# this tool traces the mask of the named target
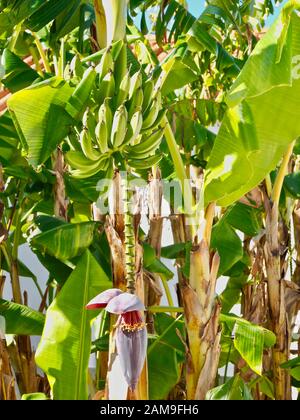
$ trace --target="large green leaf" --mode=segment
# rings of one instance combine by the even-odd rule
[[[225,272],[230,269],[233,265],[243,257],[243,249],[241,240],[237,234],[232,227],[228,224],[223,217],[213,228],[212,233],[212,237],[211,244],[212,248],[217,250],[220,256],[220,261],[219,276]]]
[[[24,0],[22,1],[18,1],[10,2],[11,4],[3,10],[1,10],[0,19],[0,36],[10,30],[16,25],[36,11],[45,3],[45,0],[34,0],[36,1],[28,0]]]
[[[0,315],[5,318],[5,331],[7,334],[22,335],[41,335],[44,326],[45,318],[43,314],[32,309],[26,306],[0,299]]]
[[[89,251],[85,251],[74,270],[58,295],[47,310],[45,328],[36,355],[36,362],[47,375],[53,394],[54,399],[61,400],[84,400],[88,398],[88,389],[87,385],[88,365],[91,347],[91,331],[90,324],[96,312],[86,310],[85,305],[96,295],[102,291],[111,287],[111,283],[106,275]]]
[[[19,134],[23,143],[23,147],[27,152],[29,162],[34,166],[38,166],[47,160],[56,147],[64,138],[68,134],[69,128],[73,120],[64,108],[72,94],[73,90],[67,83],[52,80],[20,91],[14,94],[8,101],[8,106]]]
[[[297,173],[293,173],[286,176],[284,182],[284,187],[287,192],[293,197],[296,199],[299,199],[300,197],[300,172],[295,172]]]
[[[80,254],[91,245],[96,224],[95,222],[86,222],[84,223],[68,224],[66,223],[41,233],[32,238],[31,245],[43,252],[63,261],[70,259]]]
[[[249,236],[254,236],[258,234],[262,228],[262,217],[261,210],[245,204],[238,202],[233,205],[227,212],[225,216],[227,222],[233,227],[243,232]]]
[[[229,315],[221,314],[220,320],[233,328],[234,326],[234,346],[253,371],[259,375],[262,373],[262,365],[263,351],[265,347],[271,347],[276,343],[276,338],[272,332],[258,325],[251,323],[244,319]]]
[[[300,135],[300,120],[299,116],[300,94],[299,60],[300,54],[300,17],[294,12],[295,6],[300,7],[300,1],[288,3],[267,33],[257,45],[233,86],[227,98],[228,109],[217,137],[208,164],[205,183],[205,202],[217,201],[219,205],[226,206],[234,202],[261,182],[268,173],[275,168],[290,143]]]
[[[9,112],[5,112],[0,118],[0,161],[5,169],[10,164],[14,166],[24,163],[26,164],[25,158],[22,158],[20,151],[18,148],[19,142],[19,137],[17,133],[12,120],[10,116]]]
[[[248,275],[242,274],[241,275],[232,277],[230,277],[225,289],[221,295],[220,296],[221,303],[222,305],[222,309],[225,313],[229,312],[232,308],[239,300],[241,295],[242,289],[245,285],[246,284],[248,279]]]
[[[178,89],[196,80],[199,76],[194,66],[192,67],[190,61],[184,57],[176,56],[167,61],[162,67],[164,72],[163,77],[162,90],[162,94],[166,95],[172,92],[176,89]]]
[[[184,338],[184,324],[182,318],[180,317],[176,319],[166,314],[162,313],[155,315],[155,328],[157,335],[155,339],[151,339],[148,349],[148,355],[149,389],[150,399],[164,399],[179,380],[180,376],[180,363],[184,361],[185,350],[184,346],[179,337],[178,338],[177,329]]]
[[[247,386],[238,374],[236,376],[227,381],[226,383],[210,390],[206,396],[206,400],[253,400],[251,393]]]
[[[36,32],[43,28],[50,22],[54,19],[62,12],[68,7],[72,6],[74,3],[78,7],[81,0],[48,0],[34,13],[24,22],[25,26],[29,28],[32,31]]]

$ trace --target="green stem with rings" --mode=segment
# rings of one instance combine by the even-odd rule
[[[185,213],[191,217],[192,217],[191,230],[191,234],[193,239],[195,238],[197,229],[197,222],[195,216],[195,202],[191,186],[190,181],[187,177],[186,170],[182,159],[180,153],[175,137],[167,117],[166,116],[164,121],[165,127],[165,137],[174,165],[177,177],[178,177],[180,184],[184,201]]]
[[[125,256],[126,278],[126,283],[128,292],[134,294],[136,289],[135,272],[135,235],[133,221],[133,216],[132,212],[131,203],[133,196],[133,192],[127,182],[124,188],[124,232]]]

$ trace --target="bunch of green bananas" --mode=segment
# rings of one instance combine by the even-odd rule
[[[90,177],[101,171],[106,171],[108,167],[113,166],[113,159],[116,165],[120,159],[126,162],[132,169],[143,170],[150,168],[159,162],[161,155],[155,155],[164,133],[163,123],[165,116],[165,112],[162,108],[161,94],[158,85],[154,85],[152,80],[143,81],[142,70],[138,71],[132,75],[131,70],[126,68],[127,60],[123,53],[122,63],[120,60],[121,52],[117,61],[113,59],[111,48],[107,48],[95,70],[97,74],[96,79],[97,86],[94,94],[95,106],[85,112],[83,120],[83,128],[79,136],[80,150],[73,150],[67,153],[67,161],[74,170],[73,176],[83,178]],[[118,79],[118,84],[114,81]]]

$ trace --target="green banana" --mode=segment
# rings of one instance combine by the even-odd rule
[[[143,141],[143,138],[139,144],[128,148],[128,153],[130,157],[136,158],[140,158],[142,159],[147,157],[154,153],[159,146],[164,133],[164,129],[160,129],[158,130],[153,132],[147,139]]]
[[[128,96],[130,89],[131,84],[131,80],[129,70],[121,82],[117,96],[116,101],[116,108],[117,108],[125,102]]]
[[[93,161],[92,161],[84,156],[81,151],[70,151],[66,153],[66,160],[69,165],[73,168],[78,169],[83,169],[83,170],[88,168],[92,165],[96,165],[97,164]]]
[[[108,131],[106,122],[103,120],[102,120],[97,124],[96,129],[96,136],[97,142],[99,146],[101,153],[106,153],[108,150]]]
[[[130,143],[134,145],[140,133],[142,126],[143,122],[143,118],[142,111],[140,110],[134,113],[130,121],[130,125],[132,130],[132,135],[130,139]]]
[[[111,50],[111,46],[105,50],[105,51],[102,57],[101,58],[100,62],[96,67],[95,69],[96,71],[99,75],[99,80],[102,81],[109,71],[113,71],[114,67],[113,59]]]
[[[138,72],[137,72],[131,77],[129,95],[129,99],[131,99],[135,94],[138,89],[142,88],[142,74],[140,69]]]
[[[100,121],[104,120],[107,126],[107,129],[109,133],[111,132],[113,117],[113,115],[111,107],[111,98],[105,98],[104,102],[103,103],[99,109],[98,118],[99,123]]]
[[[144,95],[143,94],[143,90],[141,86],[136,92],[134,96],[131,99],[129,104],[128,111],[129,119],[131,120],[132,116],[133,118],[134,113],[141,109]]]
[[[109,71],[105,77],[103,79],[100,84],[99,89],[99,102],[102,103],[104,102],[105,98],[112,98],[114,94],[115,90],[115,82],[114,75],[112,71]]]
[[[75,170],[71,172],[71,174],[74,178],[83,179],[91,177],[97,174],[98,172],[107,170],[108,165],[110,160],[106,157],[102,157],[104,158],[102,159],[97,162],[96,162],[95,166],[91,166],[87,169],[82,170],[82,169]]]
[[[143,125],[143,129],[149,129],[155,122],[161,109],[161,95],[160,91],[154,99],[153,99],[152,103],[148,109],[145,113]]]
[[[97,123],[97,121],[93,112],[90,112],[89,108],[85,113],[83,117],[83,125],[87,130],[92,139],[93,142],[97,141],[96,140],[95,134],[95,130]]]
[[[100,171],[107,169],[107,165],[109,161],[108,154],[102,155],[97,161],[93,161],[87,158],[80,152],[69,151],[66,155],[66,160],[72,168],[75,168],[76,170],[71,172],[73,177],[80,178],[86,178],[90,177],[94,175]]]
[[[162,124],[163,121],[165,116],[166,116],[167,110],[166,110],[162,108],[158,113],[157,117],[153,124],[146,128],[143,128],[142,131],[143,132],[147,131],[152,130],[158,127]]]
[[[126,109],[124,105],[121,105],[117,110],[114,115],[111,133],[111,142],[113,146],[114,149],[120,147],[123,143],[126,135],[127,127],[128,114]]]
[[[148,108],[153,98],[152,95],[153,95],[154,85],[153,81],[150,79],[149,79],[145,82],[143,90],[144,94],[144,98],[142,108],[143,112],[145,112]]]
[[[127,50],[128,46],[127,46],[126,42],[123,42],[120,50],[116,58],[115,59],[115,64],[114,69],[116,84],[118,86],[120,86],[121,82],[124,78],[126,74],[127,70]]]
[[[94,148],[91,137],[88,130],[85,127],[80,134],[80,144],[83,152],[87,159],[90,159],[91,161],[95,161],[99,159],[101,156],[100,152]]]
[[[98,123],[95,130],[96,138],[98,144],[101,152],[104,153],[108,151],[110,140],[110,135],[112,126],[113,116],[110,105],[111,99],[109,98],[105,98],[104,103],[100,106],[98,114]]]
[[[139,170],[143,170],[148,169],[155,165],[159,163],[159,162],[162,158],[162,157],[161,153],[160,155],[156,155],[142,159],[128,159],[128,164],[133,168]]]

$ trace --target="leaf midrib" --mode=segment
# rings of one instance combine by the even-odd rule
[[[86,331],[86,320],[87,316],[86,311],[83,307],[81,313],[82,314],[81,319],[80,329],[79,342],[79,363],[76,375],[75,392],[75,400],[80,399],[80,387],[82,375],[83,367],[83,357],[85,346],[84,339]],[[85,275],[84,286],[83,303],[87,302],[88,288],[88,277],[90,261],[89,254],[87,254],[87,261]]]

